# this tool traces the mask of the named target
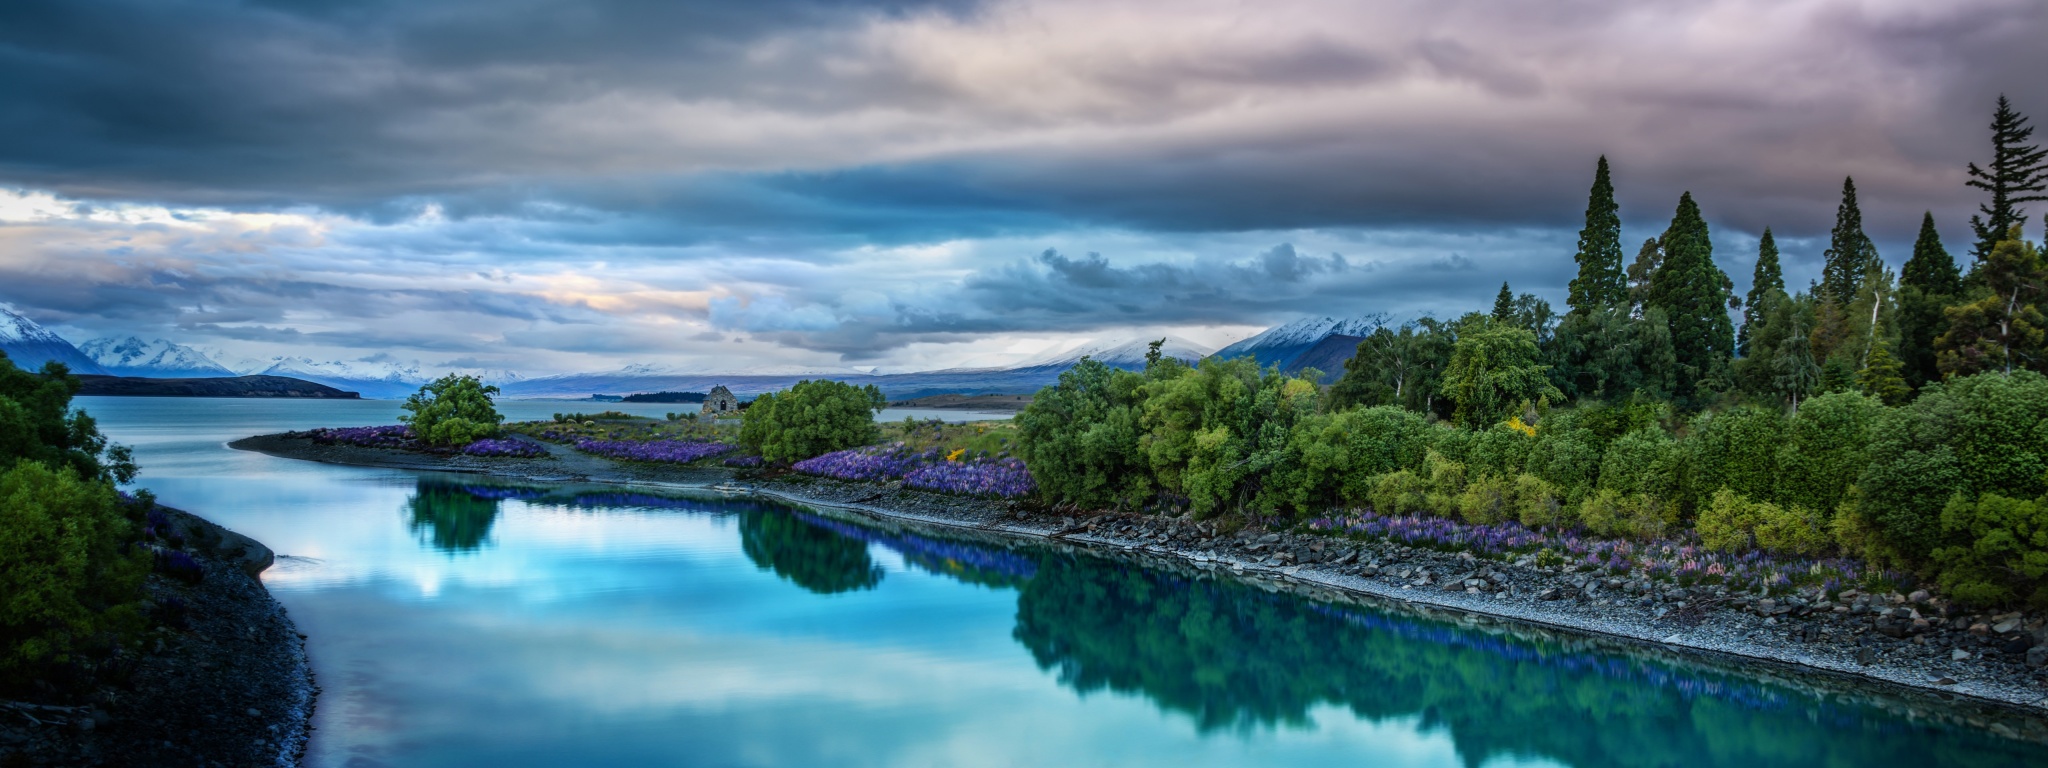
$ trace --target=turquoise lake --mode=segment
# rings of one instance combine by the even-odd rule
[[[113,440],[135,447],[145,486],[165,501],[262,540],[284,557],[263,578],[302,630],[322,689],[306,764],[326,768],[389,766],[1419,766],[1991,766],[2041,764],[2048,747],[1903,716],[1892,701],[1747,676],[1739,668],[1693,663],[1358,605],[1320,603],[1231,580],[1075,552],[882,525],[761,499],[590,485],[556,487],[298,462],[226,449],[227,440],[288,429],[394,423],[396,402],[79,398]],[[619,405],[513,401],[502,405],[513,419]]]

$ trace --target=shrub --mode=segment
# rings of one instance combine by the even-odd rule
[[[1513,484],[1497,475],[1485,475],[1465,485],[1463,491],[1456,496],[1457,516],[1465,522],[1480,525],[1490,525],[1513,517],[1512,508]]]
[[[862,388],[831,380],[805,380],[785,390],[760,396],[745,410],[739,439],[743,446],[770,462],[787,463],[871,443],[879,437],[879,430],[873,420],[874,413],[886,406],[886,400],[872,384]]]
[[[1603,490],[1611,490],[1622,496],[1643,495],[1669,503],[1677,501],[1684,485],[1682,478],[1684,455],[1679,445],[1660,429],[1650,428],[1628,433],[1613,441],[1608,447],[1602,461],[1598,487]]]
[[[1859,393],[1841,392],[1812,398],[1803,403],[1788,425],[1777,461],[1777,475],[1772,485],[1779,490],[1772,498],[1787,505],[1829,511],[1836,509],[1868,465],[1872,431],[1887,409],[1876,399]]]
[[[1562,528],[1572,523],[1554,485],[1534,475],[1520,474],[1515,477],[1510,495],[1511,516],[1523,525],[1531,528],[1546,527]]]
[[[1411,470],[1404,469],[1379,476],[1372,484],[1371,501],[1375,510],[1384,515],[1398,515],[1426,511],[1428,503],[1429,483]]]
[[[411,427],[417,438],[431,445],[451,446],[465,445],[478,440],[496,436],[503,418],[495,409],[491,397],[500,391],[496,386],[484,385],[477,377],[451,374],[426,384],[401,406],[409,413],[400,416],[400,421]]]
[[[128,546],[133,528],[121,512],[119,500],[109,484],[81,477],[70,467],[54,470],[39,462],[23,461],[0,474],[0,639],[0,671],[9,676],[43,662],[60,661],[89,642],[104,648],[103,636],[123,634],[137,629],[142,615],[137,607],[141,583],[151,564],[145,549]]]
[[[2036,498],[2048,489],[2048,377],[2027,370],[2008,375],[1980,374],[1929,385],[1915,401],[1886,413],[1871,432],[1867,464],[1857,482],[1860,492],[1857,508],[1885,550],[1913,565],[1927,564],[1932,552],[1945,544],[1943,513],[1953,494],[1975,499],[1982,493],[1996,493],[2012,498]]]
[[[1522,403],[1537,402],[1544,399],[1561,400],[1564,396],[1548,380],[1534,332],[1512,325],[1485,319],[1461,326],[1449,363],[1444,370],[1440,392],[1455,403],[1457,422],[1475,428],[1483,428],[1505,421]]]
[[[1676,521],[1675,507],[1664,500],[1641,493],[1623,493],[1612,488],[1602,488],[1587,499],[1581,506],[1579,516],[1586,528],[1599,535],[1641,539],[1652,539],[1662,536]]]
[[[1995,605],[2023,599],[2037,607],[2048,607],[2048,546],[2048,499],[2018,499],[1986,492],[1973,501],[1959,493],[1943,509],[1942,524],[1945,533],[1958,543],[1935,550],[1931,556],[1940,569],[1939,584],[1957,599],[1970,604]]]
[[[1785,417],[1776,409],[1743,406],[1723,411],[1702,414],[1691,423],[1691,435],[1685,442],[1694,474],[1695,502],[1704,506],[1724,488],[1751,499],[1776,500],[1782,481],[1778,468],[1778,459],[1787,426]]]
[[[1056,385],[1040,389],[1029,406],[1014,419],[1019,429],[1019,453],[1047,501],[1103,508],[1141,500],[1155,488],[1149,459],[1141,443],[1142,391],[1146,376],[1110,367],[1093,359],[1086,359],[1061,374]]]
[[[1749,548],[1753,543],[1758,520],[1757,505],[1731,489],[1723,487],[1714,493],[1709,503],[1699,511],[1695,523],[1695,530],[1707,547],[1724,551],[1739,551]]]
[[[1757,544],[1764,549],[1804,555],[1818,555],[1833,548],[1834,542],[1831,536],[1829,519],[1815,510],[1799,505],[1784,506],[1760,502],[1755,533]]]
[[[1591,430],[1565,427],[1553,431],[1551,419],[1546,419],[1540,428],[1526,466],[1529,474],[1553,486],[1566,503],[1575,504],[1584,500],[1597,486],[1602,460],[1600,442]]]

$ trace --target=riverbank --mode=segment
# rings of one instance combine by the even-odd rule
[[[51,687],[33,701],[0,702],[0,765],[103,766],[296,766],[307,739],[316,690],[303,639],[282,606],[267,592],[258,575],[273,562],[273,553],[262,544],[183,511],[158,506],[168,524],[165,540],[181,539],[203,574],[193,583],[152,574],[147,584],[150,604],[166,625],[147,634],[132,667],[81,693]]]
[[[582,481],[718,487],[857,511],[863,514],[1012,536],[1051,538],[1081,546],[1132,552],[1284,584],[1308,586],[1358,598],[1428,606],[1595,637],[1617,638],[1667,652],[1737,659],[1742,665],[1879,687],[1919,697],[1972,723],[2037,742],[2048,742],[2047,673],[2038,662],[2048,661],[2041,616],[1968,614],[1918,590],[1909,594],[1758,597],[1709,586],[1679,587],[1634,577],[1584,573],[1565,565],[1540,565],[1530,558],[1501,562],[1374,541],[1280,531],[1220,529],[1211,523],[1120,515],[1070,516],[1019,503],[990,501],[903,490],[900,485],[850,483],[798,475],[767,476],[722,468],[620,463],[549,444],[550,455],[536,459],[490,459],[315,444],[309,439],[272,435],[236,440],[230,447],[298,459],[427,471],[477,472],[536,481]],[[1978,703],[2016,717],[1987,724],[1970,711]]]

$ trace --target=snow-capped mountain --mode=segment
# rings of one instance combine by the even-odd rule
[[[1012,370],[1058,369],[1062,371],[1078,363],[1084,356],[1114,367],[1134,370],[1144,368],[1151,343],[1161,337],[1149,338],[1101,340],[1088,342],[1066,350],[1049,354],[1017,366]],[[1181,338],[1166,335],[1161,351],[1163,356],[1193,363],[1210,354],[1206,348]]]
[[[5,306],[0,306],[0,347],[17,367],[30,371],[39,370],[48,360],[65,364],[73,374],[102,374],[107,373],[100,365],[62,338]]]
[[[137,336],[122,337],[104,337],[88,341],[78,349],[113,375],[159,378],[199,378],[236,376],[235,372],[221,365],[196,349],[161,339],[145,342]]]
[[[1262,367],[1278,364],[1284,366],[1331,335],[1366,336],[1386,322],[1384,316],[1363,316],[1354,318],[1310,317],[1277,326],[1232,344],[1216,352],[1215,356],[1222,359],[1251,357]]]

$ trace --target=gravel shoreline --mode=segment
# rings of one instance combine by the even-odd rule
[[[1260,530],[1221,532],[1207,523],[1129,515],[1047,512],[1032,505],[949,496],[900,488],[900,484],[853,483],[793,474],[770,476],[727,469],[616,462],[551,444],[549,456],[533,459],[492,459],[325,445],[285,434],[235,440],[230,447],[294,459],[411,470],[478,473],[543,482],[579,481],[717,488],[848,510],[869,516],[1012,536],[1042,538],[1326,592],[1331,596],[1447,611],[1631,644],[1638,649],[1688,654],[1899,695],[1920,703],[1914,710],[1939,713],[2012,737],[2048,744],[2048,618],[2040,615],[1982,615],[1965,613],[1922,591],[1904,595],[1844,595],[1838,604],[1818,595],[1763,598],[1704,587],[1685,589],[1519,561],[1510,563],[1378,542]]]
[[[34,702],[0,702],[0,765],[103,766],[297,766],[308,736],[316,691],[303,640],[283,607],[266,590],[257,575],[274,560],[269,548],[184,511],[158,506],[204,573],[194,584],[153,574],[146,585],[153,606],[183,605],[183,629],[152,630],[126,681],[105,682],[84,693],[49,690]]]

